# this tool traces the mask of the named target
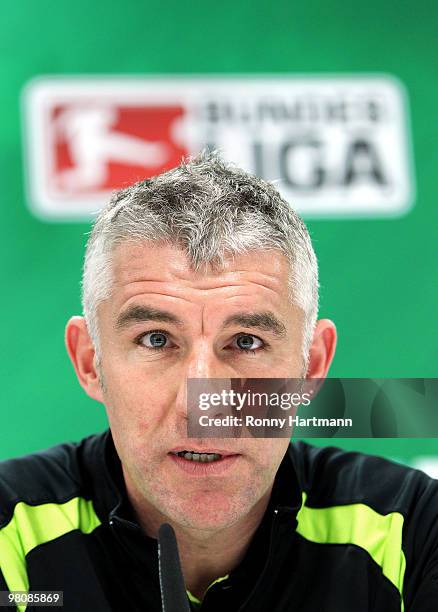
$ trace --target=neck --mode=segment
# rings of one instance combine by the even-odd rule
[[[171,524],[176,535],[182,570],[186,586],[191,593],[202,600],[208,586],[216,579],[227,574],[241,562],[262,519],[270,498],[272,486],[258,502],[243,516],[235,523],[217,530],[209,529],[199,529],[183,526],[173,521],[158,510],[147,501],[136,494],[126,482],[128,495],[142,529],[148,536],[156,538],[159,526],[164,522]]]

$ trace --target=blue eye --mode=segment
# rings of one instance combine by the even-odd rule
[[[153,330],[143,334],[137,338],[135,342],[145,348],[148,349],[157,351],[167,349],[174,348],[175,344],[170,339],[168,333],[160,330]],[[256,353],[258,350],[266,347],[265,343],[259,338],[251,334],[244,334],[242,333],[234,338],[231,345],[234,349],[249,353]]]
[[[165,335],[160,333],[151,333],[149,340],[150,339],[151,346],[160,348],[163,347],[166,343],[167,339]]]
[[[243,334],[238,336],[235,341],[238,348],[244,351],[250,351],[255,352],[255,349],[258,349],[262,347],[263,343],[258,337],[248,334]]]
[[[168,343],[168,336],[164,332],[156,331],[146,332],[139,340],[139,343],[147,348],[156,349],[166,348]]]

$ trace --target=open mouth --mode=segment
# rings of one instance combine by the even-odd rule
[[[241,453],[236,453],[220,448],[205,448],[185,449],[182,445],[168,452],[169,457],[176,468],[181,470],[192,477],[203,477],[207,476],[211,477],[216,476],[221,477],[225,474],[235,469],[236,463],[241,457]]]
[[[193,451],[188,450],[184,450],[179,452],[171,452],[171,454],[178,456],[189,461],[203,463],[210,463],[218,461],[222,458],[223,455],[218,453],[201,453]]]

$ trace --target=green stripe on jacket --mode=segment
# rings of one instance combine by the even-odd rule
[[[48,503],[34,506],[21,502],[16,505],[13,516],[10,522],[0,530],[0,568],[10,591],[28,591],[29,587],[26,564],[26,555],[33,549],[42,544],[46,543],[74,530],[79,530],[83,533],[90,533],[101,523],[95,512],[92,502],[80,497],[76,497],[62,504]],[[27,607],[23,605],[17,607],[22,612]]]

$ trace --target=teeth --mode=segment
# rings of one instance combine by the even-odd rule
[[[188,460],[199,462],[212,462],[220,459],[222,455],[215,453],[200,453],[188,451],[182,451],[174,454],[179,455],[177,456],[183,457]]]

